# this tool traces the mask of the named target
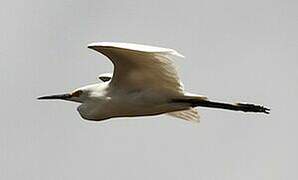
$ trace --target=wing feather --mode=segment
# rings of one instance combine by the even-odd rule
[[[149,89],[161,91],[165,91],[169,93],[183,94],[183,86],[180,80],[175,66],[173,61],[174,57],[184,57],[174,50],[165,48],[161,48],[157,47],[125,43],[119,43],[103,42],[101,43],[93,43],[87,46],[92,49],[101,53],[106,56],[111,60],[114,65],[114,70],[113,77],[111,81],[111,86],[114,86],[118,88],[129,90],[136,90]]]

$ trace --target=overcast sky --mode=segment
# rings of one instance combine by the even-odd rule
[[[74,1],[66,0],[36,1],[32,0],[20,1],[4,1],[0,7],[0,90],[1,96],[0,113],[0,179],[13,180],[19,179],[26,180],[99,180],[182,180],[252,180],[294,180],[298,179],[298,133],[297,129],[298,85],[298,1],[292,0],[194,0],[190,1],[156,0],[133,0],[127,1],[105,0]],[[167,116],[161,116],[129,118],[119,118],[96,123],[83,120],[76,111],[77,104],[65,102],[42,102],[35,100],[38,95],[67,92],[84,85],[99,82],[96,78],[98,74],[113,71],[112,64],[104,57],[86,48],[87,44],[95,41],[111,41],[130,42],[174,48],[187,57],[178,61],[179,73],[188,91],[195,93],[206,95],[211,99],[231,102],[244,101],[262,104],[272,108],[271,115],[243,113],[200,108],[201,123],[194,124]]]

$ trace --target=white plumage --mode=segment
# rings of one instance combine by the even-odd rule
[[[88,48],[92,49],[104,55],[110,59],[114,65],[114,70],[113,74],[109,73],[101,74],[99,77],[103,82],[79,88],[71,93],[41,97],[38,99],[60,99],[82,103],[78,108],[80,115],[85,119],[98,121],[115,117],[125,117],[155,115],[166,113],[172,116],[191,121],[198,121],[199,115],[197,111],[194,107],[199,106],[212,107],[233,110],[238,110],[248,112],[261,112],[268,113],[269,109],[263,107],[250,104],[231,104],[208,101],[206,97],[185,92],[174,63],[174,58],[184,57],[176,51],[172,49],[149,46],[126,43],[100,42],[88,44]]]
[[[179,57],[177,52],[173,50],[164,48],[160,48],[149,46],[133,44],[123,43],[109,43],[105,42],[103,43],[93,43],[87,46],[91,49],[93,49],[105,55],[113,62],[114,66],[114,70],[113,77],[111,82],[111,86],[121,89],[144,90],[149,89],[161,91],[166,91],[166,93],[183,94],[183,86],[180,80],[175,67],[173,63],[173,57]],[[180,57],[184,57],[181,54]]]
[[[172,105],[166,101],[172,98],[183,97],[184,95],[184,90],[173,61],[174,58],[181,58],[183,56],[174,50],[165,48],[125,43],[120,43],[102,42],[100,43],[93,43],[88,45],[88,48],[95,50],[108,57],[114,65],[114,72],[111,81],[107,85],[106,96],[112,96],[114,102],[104,103],[104,106],[109,107],[109,112],[105,114],[106,118],[118,116],[132,116],[151,115],[163,113],[179,110],[179,113],[172,113],[173,116],[189,120],[196,120],[199,116],[191,112],[191,116],[182,115],[180,110],[185,110],[183,113],[197,111],[188,105],[186,106],[175,103]],[[91,106],[84,104],[78,109],[82,116],[90,119],[94,119],[94,117],[87,117],[90,113],[86,113],[86,109],[90,109]],[[95,109],[102,112],[95,115],[98,120],[97,116],[103,116],[103,111],[97,105]],[[100,76],[103,77],[108,75],[106,73]]]

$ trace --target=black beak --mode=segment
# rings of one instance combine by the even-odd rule
[[[72,96],[72,95],[68,93],[66,94],[52,95],[44,96],[36,98],[39,100],[48,100],[53,99],[66,100],[70,99]]]

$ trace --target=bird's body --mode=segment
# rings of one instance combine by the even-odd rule
[[[179,57],[184,57],[174,50],[171,49],[124,43],[114,43],[105,42],[101,43],[91,43],[88,47],[103,54],[111,60],[114,65],[114,74],[106,73],[98,76],[103,82],[79,88],[71,93],[62,95],[45,96],[38,99],[60,99],[78,102],[82,104],[77,109],[84,119],[96,121],[108,119],[114,117],[125,117],[154,115],[166,113],[173,116],[184,119],[193,121],[197,121],[199,116],[197,111],[194,107],[199,106],[212,107],[249,112],[261,112],[268,113],[269,109],[260,106],[249,104],[228,104],[208,101],[206,97],[185,92],[175,67],[173,63],[173,59]]]
[[[153,115],[174,111],[182,110],[188,107],[184,106],[184,107],[171,104],[167,103],[167,98],[161,95],[154,92],[150,92],[150,90],[144,91],[129,91],[131,92],[123,91],[114,91],[110,89],[106,83],[105,84],[107,89],[105,93],[95,97],[81,104],[78,109],[83,118],[91,120],[106,119],[113,117],[119,117],[123,116],[125,117],[130,116]]]
[[[104,82],[86,86],[79,89],[90,93],[87,99],[80,105],[77,109],[81,116],[86,119],[95,121],[100,120],[108,119],[114,117],[123,117],[144,116],[161,114],[175,111],[188,110],[192,108],[186,103],[175,102],[171,102],[172,99],[180,97],[189,97],[191,96],[180,95],[171,96],[165,93],[167,92],[156,91],[151,89],[141,90],[135,90],[117,89],[110,87],[110,82]]]

